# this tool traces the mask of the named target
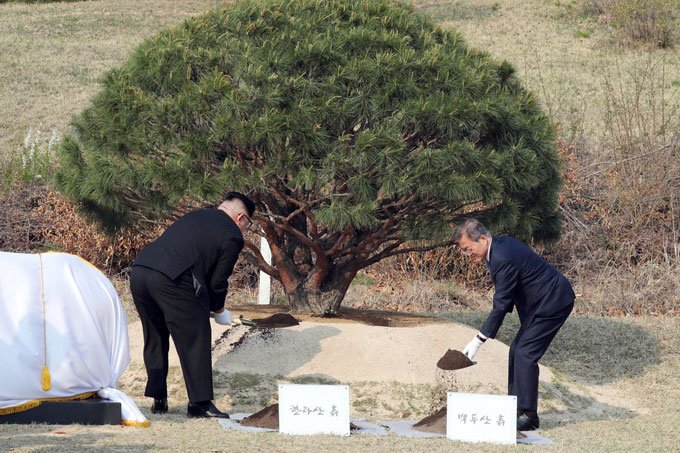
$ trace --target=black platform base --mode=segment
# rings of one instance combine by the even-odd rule
[[[88,399],[89,400],[62,402],[44,402],[37,407],[20,412],[0,416],[0,424],[29,424],[33,423],[50,424],[82,424],[97,425],[112,424],[116,425],[121,423],[121,404],[113,401]]]

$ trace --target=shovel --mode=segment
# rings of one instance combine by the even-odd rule
[[[254,321],[250,319],[244,318],[243,315],[240,315],[239,318],[235,318],[232,322],[232,324],[249,326],[250,327],[257,327]]]

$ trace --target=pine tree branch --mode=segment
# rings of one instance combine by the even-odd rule
[[[435,243],[423,246],[415,246],[403,248],[395,250],[395,246],[390,246],[379,253],[373,256],[369,260],[364,260],[362,268],[364,268],[376,263],[384,259],[401,254],[413,252],[422,252],[432,250],[439,247],[454,245],[455,241],[452,239]],[[398,246],[404,242],[403,241],[394,245]]]
[[[335,255],[351,236],[354,229],[351,224],[348,224],[343,231],[335,241],[331,248],[326,251],[326,256],[331,258]]]
[[[276,231],[278,237],[288,234],[296,239],[315,254],[317,265],[329,260],[320,242],[313,240],[308,236],[290,224],[289,219],[290,215],[285,217],[273,214],[268,214],[266,218],[262,218],[261,222],[265,225],[265,231],[272,229]],[[294,253],[291,249],[288,254],[291,265],[294,265],[293,258]],[[279,222],[273,221],[278,220]]]

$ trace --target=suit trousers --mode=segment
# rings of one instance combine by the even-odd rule
[[[538,362],[547,350],[553,339],[568,317],[573,308],[573,303],[564,309],[552,315],[547,316],[531,315],[526,319],[521,319],[521,326],[509,350],[508,390],[508,394],[517,396],[517,403],[518,411],[537,411],[539,379],[539,371]]]
[[[172,336],[179,359],[190,402],[208,401],[213,399],[213,383],[212,376],[210,315],[209,304],[203,302],[195,293],[192,274],[188,270],[173,281],[162,273],[142,266],[133,266],[130,278],[131,293],[143,327],[144,345],[143,355],[147,374],[147,383],[144,396],[156,398],[167,398],[167,388],[169,336]]]

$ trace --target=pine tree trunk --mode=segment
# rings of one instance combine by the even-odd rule
[[[333,315],[337,313],[340,307],[351,282],[357,272],[334,277],[320,289],[311,287],[309,280],[300,285],[293,291],[286,291],[290,307],[293,312],[311,312],[315,314],[326,315]]]

